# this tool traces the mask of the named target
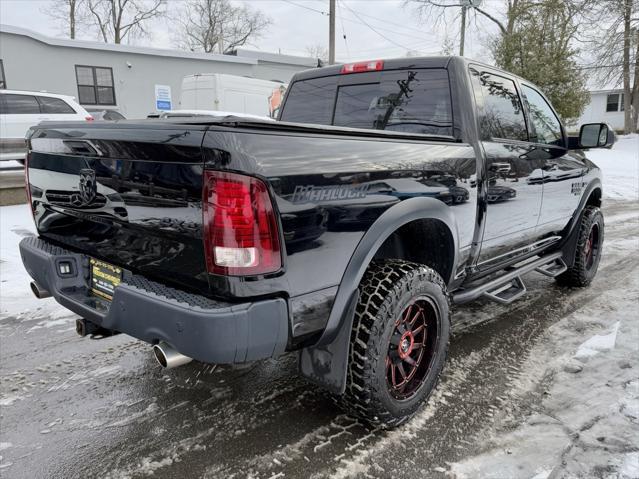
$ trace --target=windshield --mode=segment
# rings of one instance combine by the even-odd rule
[[[369,81],[353,84],[349,77],[349,84],[339,85],[342,76],[335,76],[299,81],[292,85],[282,113],[281,120],[290,122],[324,124],[357,128],[374,129],[453,136],[450,91],[447,71],[443,69],[409,69],[411,70],[383,71],[376,82]],[[361,77],[369,79],[370,75]]]

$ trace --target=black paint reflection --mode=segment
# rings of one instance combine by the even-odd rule
[[[34,150],[29,160],[29,177],[32,189],[38,193],[32,197],[36,222],[40,234],[73,249],[77,249],[91,256],[123,266],[128,269],[185,289],[210,294],[202,249],[202,217],[201,202],[202,164],[184,162],[191,158],[201,159],[190,154],[195,146],[184,145],[185,141],[198,141],[195,133],[185,135],[168,130],[164,136],[154,132],[145,135],[144,131],[136,130],[138,138],[156,140],[151,143],[97,139],[77,139],[87,132],[57,131],[60,139],[37,137],[33,143]],[[148,159],[155,158],[175,161],[132,161],[131,156]],[[36,149],[49,149],[58,153],[41,154]],[[90,130],[98,136],[101,130]],[[125,129],[117,134],[128,135]]]
[[[462,263],[468,256],[476,222],[477,186],[471,182],[476,176],[476,161],[473,149],[466,144],[400,140],[392,141],[363,141],[354,137],[313,136],[265,132],[236,129],[208,131],[204,141],[204,158],[210,168],[252,172],[266,177],[271,186],[280,213],[286,253],[286,269],[283,275],[252,282],[211,277],[212,287],[232,294],[249,295],[279,288],[289,291],[292,297],[305,294],[305,303],[316,303],[316,298],[308,297],[308,291],[317,291],[323,305],[333,297],[324,293],[338,285],[355,248],[368,228],[387,210],[405,200],[418,197],[434,198],[451,208],[457,220]],[[293,311],[294,321],[298,312]]]

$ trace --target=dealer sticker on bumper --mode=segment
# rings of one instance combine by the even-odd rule
[[[95,294],[106,299],[111,300],[113,299],[114,289],[121,283],[122,272],[121,268],[109,264],[92,258],[90,259],[91,275],[91,291]]]

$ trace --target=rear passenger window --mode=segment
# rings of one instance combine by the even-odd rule
[[[327,77],[294,82],[288,94],[281,117],[282,121],[304,123],[331,124],[332,113],[335,91],[335,81],[334,77]]]
[[[0,114],[40,114],[40,106],[35,96],[28,95],[6,94],[2,95],[4,101],[0,102]]]
[[[76,114],[75,110],[69,105],[61,99],[57,98],[48,97],[44,97],[40,96],[38,99],[42,106],[42,112],[50,114]]]
[[[522,104],[513,81],[500,76],[478,71],[471,68],[471,73],[480,86],[481,98],[476,98],[480,111],[480,117],[482,137],[526,141],[528,140],[526,125],[523,112]]]

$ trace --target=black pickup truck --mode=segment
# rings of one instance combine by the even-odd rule
[[[22,240],[20,251],[37,297],[51,296],[79,316],[77,332],[98,338],[122,332],[150,343],[161,366],[172,367],[194,360],[210,363],[243,363],[298,351],[300,374],[331,392],[349,411],[373,423],[391,427],[405,421],[432,392],[445,362],[450,333],[449,304],[485,298],[508,304],[526,292],[521,276],[534,270],[569,286],[586,286],[595,276],[602,248],[604,225],[600,208],[602,191],[599,169],[585,157],[582,149],[611,146],[615,134],[603,124],[582,125],[579,138],[569,138],[547,98],[529,81],[460,57],[430,57],[364,62],[309,70],[293,76],[277,122],[232,117],[37,125],[29,133],[27,166],[28,196],[39,236]]]

